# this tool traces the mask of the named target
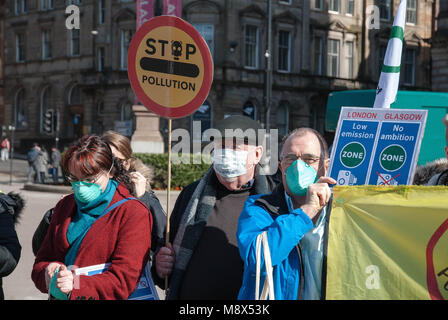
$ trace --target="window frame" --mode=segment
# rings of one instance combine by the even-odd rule
[[[80,29],[78,29],[74,28],[74,29],[67,30],[70,32],[70,56],[73,57],[77,57],[81,55],[81,34]],[[78,35],[79,36],[75,37],[74,36],[76,32]],[[77,53],[74,52],[74,49],[77,48]],[[75,41],[77,41],[77,45],[75,47]]]
[[[380,0],[379,8],[380,10],[380,21],[390,21],[391,19],[393,9],[393,5],[392,0]],[[388,17],[386,18],[381,17],[382,9],[382,8],[387,9]],[[387,1],[387,3],[385,4],[380,2]]]
[[[404,51],[404,55],[403,59],[404,63],[403,62],[404,67],[403,84],[409,86],[415,86],[416,74],[417,53],[417,49],[413,47],[409,47],[411,48],[406,48]],[[407,81],[408,71],[408,66],[411,65],[411,81],[409,82]],[[408,52],[412,52],[412,62],[410,65],[408,62]]]
[[[406,18],[405,20],[407,25],[416,25],[418,20],[418,0],[409,0],[407,1],[406,12]],[[413,13],[413,17],[415,18],[415,21],[412,22],[408,21],[408,16],[409,18],[410,13]],[[411,8],[409,5],[410,3],[414,3],[415,5],[415,7]],[[416,2],[411,2],[414,1]]]
[[[349,16],[355,16],[356,8],[356,4],[355,0],[346,0],[345,4],[346,6],[346,15]],[[353,12],[349,12],[349,8],[351,7],[352,11]],[[350,3],[352,3],[352,7],[351,5],[350,7]]]
[[[120,70],[125,71],[126,71],[128,67],[127,62],[127,58],[129,47],[132,37],[134,33],[134,30],[127,28],[120,28]],[[125,49],[125,47],[126,35],[127,31],[129,34],[127,46]]]
[[[52,58],[52,50],[51,33],[51,29],[42,29],[41,36],[41,48],[42,48],[41,52],[42,56],[42,60],[51,60]]]
[[[340,73],[341,45],[341,41],[340,39],[336,39],[330,38],[327,42],[327,76],[331,77],[338,78],[340,77]],[[333,74],[333,67],[332,58],[336,57],[336,75]],[[337,54],[329,51],[333,49],[331,43],[333,43],[334,40],[334,43],[337,43]],[[331,66],[331,71],[330,69]]]
[[[211,23],[192,23],[193,27],[198,31],[207,44],[210,51],[212,57],[214,57],[215,45],[215,25]],[[210,30],[205,30],[206,27],[211,27],[211,33]]]
[[[281,72],[285,72],[287,73],[291,72],[291,66],[292,60],[291,62],[292,50],[292,32],[289,30],[283,29],[279,29],[277,33],[277,71]],[[287,68],[285,69],[281,69],[280,63],[281,55],[280,50],[285,49],[287,50],[286,54],[286,58]],[[281,32],[287,33],[287,39],[288,43],[286,48],[281,46],[280,40],[281,41],[280,33],[283,33]]]
[[[355,77],[355,43],[353,40],[349,40],[345,42],[345,49],[346,47],[345,56],[346,64],[347,78],[350,79],[354,79]],[[350,53],[348,49],[351,44],[351,54],[348,53]]]
[[[27,122],[25,103],[26,97],[24,88],[19,88],[21,89],[18,89],[14,97],[14,124],[16,129],[25,129],[28,127]],[[24,120],[25,121],[25,125],[20,124],[18,121],[19,121],[18,116],[19,111],[22,111]],[[20,95],[22,100],[20,106],[18,102],[19,96]]]
[[[313,66],[313,71],[315,75],[319,75],[320,76],[324,75],[324,36],[320,35],[316,35],[314,38],[313,53],[313,57],[314,61]],[[317,56],[316,45],[318,42],[319,44],[319,56]],[[316,69],[316,65],[318,62],[319,70]]]
[[[328,11],[329,13],[336,14],[340,14],[342,11],[341,4],[341,0],[329,0],[328,6],[329,4]],[[337,11],[332,9],[332,4],[333,6],[336,2],[338,6],[338,10]]]
[[[255,70],[259,69],[260,65],[259,57],[260,35],[260,27],[257,25],[249,23],[247,23],[244,27],[244,31],[243,35],[244,39],[244,68],[249,69]],[[248,43],[248,38],[247,33],[248,27],[253,28],[254,28],[256,32],[255,35],[255,42],[253,43]],[[253,54],[252,57],[254,61],[254,65],[249,65],[248,62],[248,46],[253,46],[254,48]]]
[[[18,32],[16,33],[15,42],[15,62],[18,63],[24,63],[26,60],[26,36],[25,32]]]

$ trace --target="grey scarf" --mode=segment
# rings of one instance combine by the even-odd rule
[[[187,268],[192,255],[206,225],[209,217],[215,205],[217,190],[217,180],[212,166],[210,167],[200,181],[192,195],[181,219],[178,231],[173,242],[173,246],[176,256],[175,264],[172,272],[167,296],[167,300],[177,299],[178,292],[181,284],[184,273]],[[259,194],[270,193],[274,186],[273,182],[265,176],[260,175],[256,177],[251,194]]]

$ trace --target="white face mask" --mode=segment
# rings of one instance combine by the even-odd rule
[[[247,165],[248,151],[238,151],[231,149],[215,149],[213,152],[213,162],[215,171],[222,177],[226,179],[235,178],[231,180],[234,180],[238,177],[243,175],[247,172],[246,163]]]

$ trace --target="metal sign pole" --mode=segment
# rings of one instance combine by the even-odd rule
[[[168,171],[167,192],[167,213],[166,234],[166,245],[167,247],[170,241],[170,200],[171,178],[171,153],[172,131],[172,121],[170,117],[168,120]],[[168,276],[166,276],[165,279],[165,292],[167,296],[168,286]]]

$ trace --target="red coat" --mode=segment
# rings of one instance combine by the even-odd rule
[[[76,280],[70,299],[127,299],[135,288],[138,280],[148,259],[151,242],[152,217],[145,205],[135,200],[129,200],[97,220],[91,227],[85,236],[80,246],[74,265],[78,267],[85,267],[110,262],[111,264],[106,272],[91,276],[79,276],[79,287]],[[76,204],[73,193],[58,202],[55,208],[48,231],[41,248],[38,253],[34,264],[31,277],[38,289],[44,293],[48,292],[45,281],[45,270],[49,263],[54,262],[64,263],[65,256],[69,248],[67,237],[67,230],[72,218],[76,212]],[[111,204],[131,196],[126,187],[120,183],[112,199]]]

